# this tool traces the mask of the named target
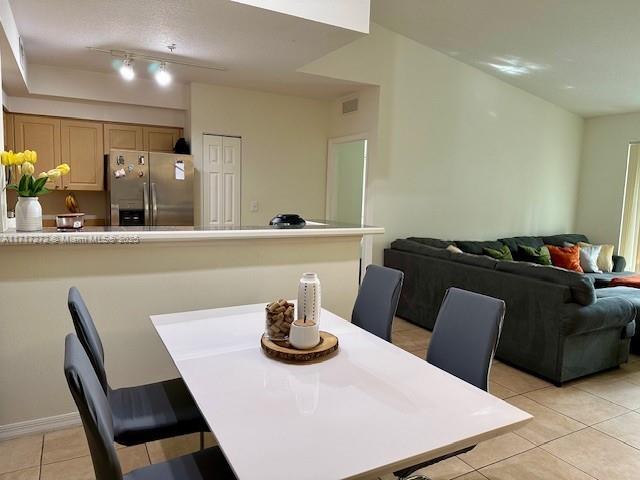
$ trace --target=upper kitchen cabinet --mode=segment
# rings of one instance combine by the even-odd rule
[[[112,124],[108,123],[104,125],[104,153],[108,154],[111,149],[130,150],[143,150],[143,126],[120,124]]]
[[[76,190],[104,190],[103,123],[97,122],[74,120],[61,120],[61,157],[63,163],[67,163],[70,167],[69,175],[62,177],[63,189]]]
[[[14,139],[14,115],[7,112],[3,112],[4,139],[4,150],[6,151],[15,150]]]
[[[182,136],[182,128],[164,127],[143,127],[143,150],[154,152],[173,152],[176,141]]]
[[[48,171],[61,163],[61,144],[60,142],[61,120],[56,118],[31,115],[20,115],[18,114],[14,116],[14,130],[15,151],[22,151],[26,149],[37,151],[38,159],[36,167],[36,173],[43,171]],[[62,189],[62,180],[60,176],[55,182],[47,182],[46,187],[50,189]]]

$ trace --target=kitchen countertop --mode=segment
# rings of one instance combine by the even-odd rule
[[[321,220],[307,221],[306,227],[300,228],[277,228],[268,225],[264,226],[178,227],[167,226],[147,227],[86,227],[79,231],[60,231],[52,227],[36,232],[18,232],[11,230],[0,233],[0,245],[52,245],[75,244],[134,244],[154,242],[172,242],[241,239],[322,237],[356,236],[385,233],[382,227],[346,224]]]

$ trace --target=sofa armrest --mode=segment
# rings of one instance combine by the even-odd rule
[[[636,314],[634,305],[629,301],[620,297],[610,297],[606,298],[599,298],[595,303],[588,306],[583,306],[576,304],[567,304],[560,327],[562,336],[568,336],[582,334],[612,328],[618,328],[622,329],[626,328],[629,323],[634,321]]]
[[[624,257],[622,256],[617,255],[613,255],[612,260],[613,258],[613,272],[623,272],[626,266],[626,261]]]

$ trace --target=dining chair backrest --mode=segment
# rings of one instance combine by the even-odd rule
[[[70,287],[68,294],[68,306],[73,322],[76,333],[87,354],[105,393],[109,391],[106,373],[104,365],[104,352],[102,343],[91,315],[79,291],[76,287]]]
[[[505,302],[499,299],[452,287],[447,290],[439,311],[428,348],[427,361],[453,375],[486,391],[491,363],[497,346],[505,312]]]
[[[403,281],[403,272],[391,268],[374,265],[369,265],[367,269],[358,293],[352,314],[352,323],[385,340],[391,341],[391,333],[392,325],[399,299]]]
[[[75,334],[68,334],[65,340],[65,348],[64,371],[69,388],[80,414],[89,446],[95,474],[97,480],[122,480],[122,470],[113,444],[114,435],[112,415],[106,395],[84,348]]]

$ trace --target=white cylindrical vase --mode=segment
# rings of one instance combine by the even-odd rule
[[[42,230],[42,209],[38,197],[18,197],[18,199],[15,210],[16,224],[16,230],[26,232]]]
[[[300,280],[298,290],[297,313],[296,318],[302,320],[311,321],[318,323],[320,319],[321,305],[321,288],[320,281],[316,273],[304,273]]]

